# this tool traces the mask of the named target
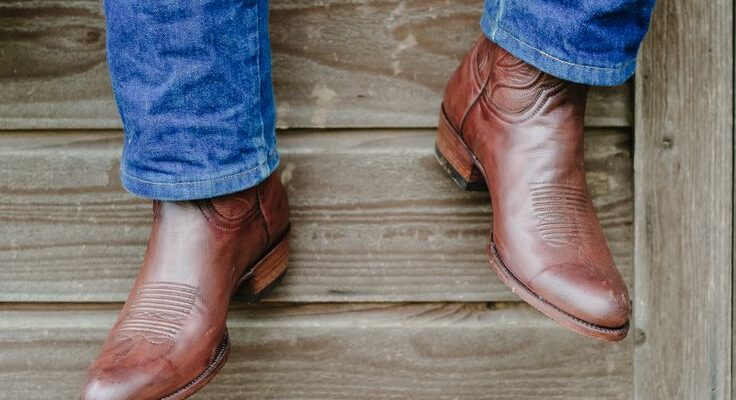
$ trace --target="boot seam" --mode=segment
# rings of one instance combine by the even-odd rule
[[[490,82],[491,78],[493,74],[493,63],[491,60],[491,69],[485,79],[478,92],[473,100],[468,106],[461,119],[458,128],[458,132],[462,140],[465,140],[464,133],[463,134],[464,125],[473,109],[478,105],[479,101],[482,97]],[[490,58],[492,61],[495,57],[496,48],[494,47],[491,54]]]
[[[262,190],[265,185],[261,185],[256,192],[259,212],[261,214],[262,218],[261,217],[263,227],[265,231],[266,237],[266,242],[270,244],[271,242],[271,235],[269,218],[268,217],[263,206],[263,200],[262,202],[263,197]]]

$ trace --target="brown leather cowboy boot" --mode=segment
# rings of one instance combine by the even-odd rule
[[[488,247],[490,262],[504,283],[525,301],[562,325],[588,336],[608,340],[622,340],[628,332],[630,307],[627,289],[610,253],[586,185],[583,163],[583,124],[587,87],[553,77],[520,60],[485,38],[481,38],[464,60],[449,82],[445,94],[440,119],[436,150],[439,161],[461,187],[467,190],[489,189],[494,214],[492,235]]]
[[[86,400],[151,399],[185,399],[208,383],[225,363],[230,347],[226,323],[227,308],[233,295],[249,302],[256,302],[285,275],[288,255],[288,204],[285,189],[275,173],[259,186],[237,193],[208,200],[177,202],[154,202],[154,223],[142,266],[129,296],[98,357],[90,367],[82,396]]]

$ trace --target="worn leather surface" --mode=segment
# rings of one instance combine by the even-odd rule
[[[555,78],[523,62],[485,38],[481,38],[464,60],[449,82],[444,99],[444,110],[450,122],[482,166],[491,196],[493,211],[493,241],[504,264],[526,287],[544,300],[572,316],[588,323],[607,328],[618,328],[627,324],[630,312],[628,292],[609,250],[586,185],[583,155],[583,121],[588,87]]]
[[[154,202],[152,230],[142,266],[127,300],[99,355],[90,367],[81,398],[90,400],[159,399],[169,395],[186,385],[210,366],[226,333],[226,318],[228,306],[239,279],[288,229],[288,204],[285,191],[276,172],[259,186],[237,193],[208,200],[177,202]]]

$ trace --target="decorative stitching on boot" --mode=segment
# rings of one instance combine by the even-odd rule
[[[236,207],[239,203],[245,210],[242,214],[227,215],[231,210],[225,211],[223,206],[218,207],[217,202],[226,199],[211,199],[198,201],[196,203],[202,213],[211,225],[218,229],[229,232],[240,230],[243,226],[242,222],[249,218],[258,211],[258,207],[243,197],[242,198],[237,195],[232,195],[227,200],[231,203],[229,208]],[[256,203],[258,202],[256,197]]]
[[[174,336],[181,330],[185,319],[191,311],[197,296],[197,288],[181,283],[167,282],[143,283],[137,289],[130,308],[118,330],[118,340],[142,338],[153,344],[159,344],[169,341],[173,341]]]
[[[507,83],[495,84],[486,92],[486,97],[493,111],[498,117],[507,122],[514,123],[518,123],[523,122],[535,116],[551,98],[562,92],[567,85],[564,81],[556,79],[546,79],[550,76],[542,72],[538,72],[530,81],[520,84],[511,84]],[[500,95],[499,93],[505,91],[512,91],[520,93],[530,93],[526,98],[521,98],[517,95]],[[518,100],[512,103],[505,102],[502,100],[511,98]],[[524,117],[517,120],[515,118]]]
[[[592,231],[591,227],[585,223],[584,215],[590,211],[588,196],[584,189],[570,185],[557,183],[532,183],[531,198],[533,213],[540,233],[545,242],[551,246],[558,247],[572,246],[578,248],[582,245],[583,241]]]

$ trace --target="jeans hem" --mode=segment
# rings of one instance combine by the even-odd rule
[[[217,177],[194,181],[168,182],[154,182],[134,176],[121,169],[120,176],[123,187],[129,192],[138,196],[157,200],[172,201],[197,200],[220,196],[244,190],[258,185],[271,175],[278,167],[280,160],[278,152],[273,151],[264,162],[253,168],[225,176]]]
[[[489,18],[488,13],[484,13],[481,22],[482,31],[487,38],[523,61],[555,77],[582,84],[601,86],[615,86],[623,83],[634,74],[636,67],[636,58],[627,61],[610,67],[585,65],[561,59],[545,52],[525,42],[503,28],[499,26],[499,21],[493,21]]]

